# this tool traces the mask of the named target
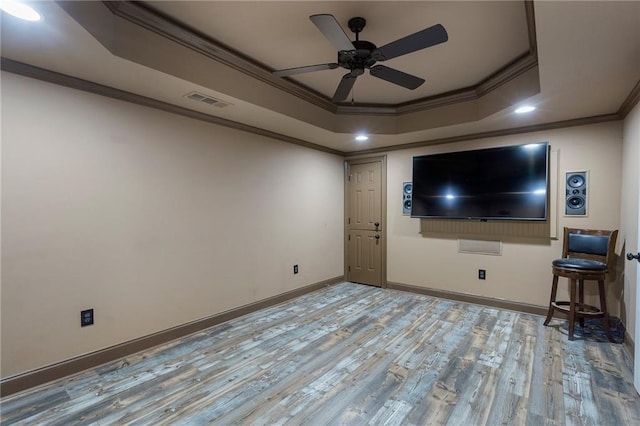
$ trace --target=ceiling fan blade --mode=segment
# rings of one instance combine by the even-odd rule
[[[412,90],[417,88],[425,82],[424,79],[411,75],[398,70],[381,65],[376,65],[370,69],[370,75]]]
[[[282,77],[311,72],[333,69],[340,67],[337,63],[328,63],[326,64],[322,64],[306,66],[292,68],[274,71],[273,73],[275,76]]]
[[[333,102],[339,102],[344,100],[347,98],[353,87],[357,78],[350,73],[344,75],[335,92],[332,99]]]
[[[379,48],[375,53],[375,59],[381,61],[387,60],[416,51],[448,41],[448,35],[445,29],[442,25],[438,24],[390,43]]]
[[[310,16],[310,19],[323,34],[333,45],[338,51],[347,51],[354,50],[354,46],[332,14],[319,14]]]

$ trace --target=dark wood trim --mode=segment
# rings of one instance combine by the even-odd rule
[[[526,53],[501,69],[483,80],[475,86],[456,90],[433,96],[416,101],[412,101],[394,106],[370,105],[339,105],[336,110],[336,114],[343,115],[361,115],[394,116],[424,111],[430,109],[458,103],[477,100],[496,89],[538,65],[537,55]]]
[[[401,283],[391,282],[387,282],[387,288],[391,289],[419,294],[445,299],[508,310],[526,313],[545,317],[548,311],[548,307],[529,304],[502,299],[493,298],[477,295],[423,287]],[[634,357],[634,341],[625,328],[623,346],[632,361]],[[563,318],[567,316],[554,314],[554,317]]]
[[[546,316],[549,307],[534,305],[502,299],[499,299],[476,295],[449,291],[393,282],[387,282],[388,288],[403,291],[431,296],[435,297],[480,305],[532,314],[542,316]]]
[[[478,86],[465,88],[456,90],[439,95],[435,95],[425,99],[420,100],[399,105],[396,109],[398,114],[407,114],[412,113],[463,102],[471,101],[479,99],[478,90],[477,91]]]
[[[524,2],[529,42],[529,51],[516,58],[511,62],[492,74],[488,76],[475,85],[422,99],[392,106],[370,105],[338,105],[336,114],[355,115],[401,115],[468,101],[476,100],[505,84],[515,78],[538,66],[537,45],[534,5],[533,0],[525,0]]]
[[[626,98],[621,105],[617,113],[622,119],[626,118],[626,117],[637,104],[640,103],[640,80],[639,80]]]
[[[476,90],[478,98],[483,96],[498,88],[513,79],[538,66],[538,59],[536,54],[527,53],[506,66],[502,69],[487,78],[479,84],[477,85]]]
[[[354,115],[377,116],[391,116],[395,117],[399,115],[396,107],[391,106],[379,105],[372,105],[360,104],[356,105],[340,104],[336,106],[335,114],[340,115]]]
[[[75,89],[164,111],[215,124],[297,145],[340,156],[344,156],[344,152],[278,133],[226,119],[210,115],[178,106],[157,100],[78,78],[37,67],[3,57],[0,57],[1,69],[8,72]]]
[[[336,106],[328,98],[289,79],[284,79],[274,76],[271,69],[260,63],[201,33],[158,12],[139,2],[118,0],[103,2],[114,15],[145,28],[230,67],[251,77],[297,97],[330,112],[335,112]]]
[[[474,86],[448,92],[422,99],[392,106],[372,105],[337,105],[336,114],[343,115],[365,115],[388,116],[397,116],[463,102],[477,100],[531,69],[538,66],[537,54],[526,53]]]
[[[75,89],[181,115],[203,121],[263,136],[312,149],[348,158],[364,155],[378,154],[407,149],[418,148],[428,146],[533,132],[620,120],[621,116],[617,113],[534,125],[479,133],[474,133],[444,138],[434,139],[366,150],[347,152],[334,149],[278,133],[218,117],[213,116],[107,86],[30,65],[3,57],[0,60],[1,69],[8,72]],[[636,104],[640,99],[640,81],[634,90]]]
[[[501,69],[486,78],[474,86],[456,90],[419,100],[397,105],[394,107],[370,106],[352,106],[344,105],[337,108],[337,114],[354,115],[392,115],[397,116],[426,110],[458,103],[477,100],[517,77],[538,66],[537,56],[529,53],[526,53]]]
[[[489,138],[549,130],[560,128],[564,128],[594,124],[612,121],[617,121],[621,119],[619,115],[615,113],[610,114],[553,122],[521,127],[503,129],[494,131],[466,134],[450,137],[421,141],[410,143],[358,151],[349,152],[344,155],[348,158],[355,156],[384,153],[401,150],[418,148],[435,145]]]
[[[593,124],[623,119],[640,100],[640,80],[616,113],[602,115],[500,130],[427,140],[392,146],[349,152],[341,151],[285,135],[187,109],[117,89],[40,68],[2,57],[2,70],[60,85],[145,106],[244,131],[332,154],[350,158],[355,156],[377,154],[406,149],[418,148],[427,146],[496,137]],[[337,112],[341,114],[378,115],[397,115],[396,108],[375,106],[370,107],[364,106],[337,106]],[[435,102],[455,103],[477,98],[476,93],[467,88],[445,96],[450,96],[448,100],[443,98]],[[143,10],[129,1],[105,2],[111,10]],[[535,34],[535,20],[533,14],[533,1],[525,0],[525,4],[530,37]],[[536,51],[535,39],[530,41],[530,55]],[[148,18],[139,20],[148,20],[155,12],[141,13]],[[424,108],[430,108],[429,101],[425,100]]]
[[[524,3],[527,25],[529,44],[530,54],[537,56],[537,37],[535,16],[534,1],[532,0],[525,0]]]
[[[524,4],[527,26],[529,45],[530,50],[487,77],[474,86],[435,96],[415,102],[399,105],[397,109],[399,114],[416,112],[428,109],[471,100],[476,100],[505,84],[515,78],[538,66],[537,47],[537,40],[535,20],[534,4],[532,0],[524,0]]]
[[[273,70],[233,49],[138,2],[118,0],[103,2],[114,15],[147,29],[263,82],[335,114],[393,116],[411,113],[460,102],[477,99],[533,68],[538,64],[533,0],[523,0],[526,16],[529,46],[530,50],[473,86],[397,105],[360,105],[352,106],[345,103],[336,105],[327,97],[291,79],[272,76]],[[59,3],[64,7],[64,2]]]
[[[60,378],[74,374],[97,366],[168,342],[253,312],[270,307],[303,295],[344,281],[344,275],[333,278],[290,291],[198,320],[129,341],[77,357],[31,371],[0,380],[0,395],[4,397]]]

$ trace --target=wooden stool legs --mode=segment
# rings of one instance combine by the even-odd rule
[[[584,317],[601,318],[605,334],[610,342],[621,343],[614,339],[611,333],[609,316],[607,308],[606,295],[606,290],[604,280],[598,280],[598,286],[600,305],[600,309],[584,304],[584,279],[569,278],[569,301],[557,301],[556,299],[559,276],[554,274],[552,283],[552,287],[548,312],[543,325],[547,326],[551,320],[556,309],[557,310],[568,313],[568,339],[574,341],[575,324],[577,319],[581,327],[584,327]]]
[[[598,283],[601,309],[603,310],[603,316],[602,320],[605,333],[610,342],[615,342],[610,330],[610,325],[609,316],[606,303],[606,297],[604,281],[599,279]]]
[[[570,294],[569,309],[569,340],[573,341],[574,339],[575,322],[576,312],[576,302],[575,298],[576,286],[576,279],[570,279],[569,296]]]
[[[553,316],[554,310],[554,306],[552,305],[556,302],[556,297],[558,282],[559,277],[555,274],[553,277],[552,285],[552,289],[550,299],[549,307],[546,319],[545,318],[544,325],[546,326],[548,325]]]

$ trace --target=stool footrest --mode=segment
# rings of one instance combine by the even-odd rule
[[[596,318],[600,318],[604,317],[605,313],[597,307],[589,305],[579,303],[575,303],[576,310],[574,314],[584,317]],[[554,308],[563,312],[570,313],[570,301],[556,301],[551,303]]]

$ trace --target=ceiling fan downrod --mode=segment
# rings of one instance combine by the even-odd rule
[[[355,40],[359,42],[359,33],[363,30],[366,25],[366,21],[364,18],[360,17],[353,17],[355,18],[351,18],[348,22],[348,27],[349,27],[351,31],[355,33]]]

